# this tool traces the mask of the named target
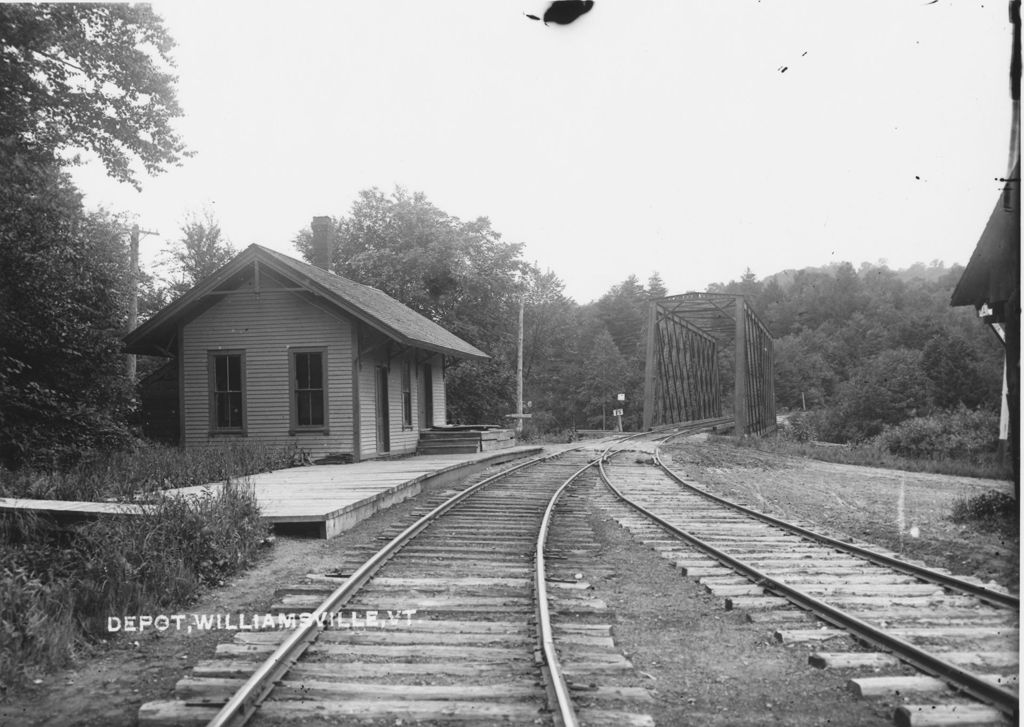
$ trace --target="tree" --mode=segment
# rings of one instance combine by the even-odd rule
[[[984,403],[994,407],[998,396],[998,379],[986,381],[979,370],[973,350],[961,335],[947,335],[935,337],[926,344],[923,350],[921,363],[922,369],[929,382],[931,395],[936,406],[946,409],[962,405],[973,409]]]
[[[603,426],[610,426],[612,409],[617,405],[616,395],[622,392],[623,385],[629,376],[629,364],[619,351],[611,335],[600,321],[593,320],[581,334],[581,356],[578,362],[578,373],[576,377],[576,405],[587,428],[599,428]]]
[[[27,464],[52,467],[69,464],[92,448],[106,449],[124,444],[130,436],[125,423],[131,407],[130,387],[125,376],[120,337],[126,324],[127,256],[122,220],[104,213],[84,213],[79,193],[56,167],[34,168],[30,174],[21,168],[0,166],[0,464],[14,468]]]
[[[834,375],[821,352],[812,349],[809,345],[811,341],[810,337],[797,334],[783,337],[776,340],[774,346],[775,374],[775,390],[777,403],[782,406],[795,409],[802,408],[805,404],[811,408],[823,406],[834,385]]]
[[[524,312],[524,399],[533,404],[527,409],[532,416],[528,423],[531,429],[542,431],[567,429],[572,427],[574,414],[573,401],[576,382],[576,364],[579,359],[579,306],[563,295],[563,282],[550,271],[543,273],[538,271],[527,277],[526,305]]]
[[[389,196],[374,188],[362,191],[347,215],[334,221],[332,267],[336,272],[358,282],[378,288],[492,356],[487,363],[458,362],[447,374],[453,415],[465,421],[498,421],[513,408],[519,300],[526,290],[525,281],[533,268],[521,259],[522,245],[504,242],[484,216],[467,223],[436,208],[423,193],[411,193],[399,187]],[[297,235],[294,243],[307,260],[312,260],[312,234],[304,230]]]
[[[648,277],[647,291],[649,299],[656,299],[665,297],[669,294],[659,273],[655,271]]]
[[[855,369],[849,379],[840,386],[836,399],[830,431],[823,433],[823,437],[831,441],[860,441],[879,434],[886,424],[894,424],[914,416],[927,414],[928,390],[926,379],[921,373],[921,352],[905,349],[888,349],[874,356]]]
[[[121,338],[126,324],[128,277],[124,221],[103,212],[87,213],[65,170],[80,150],[96,154],[112,177],[138,185],[132,164],[137,161],[151,174],[179,161],[188,153],[169,122],[180,113],[175,96],[169,53],[173,44],[156,15],[146,5],[0,4],[0,87],[4,95],[0,110],[0,463],[11,468],[24,465],[65,466],[93,449],[110,449],[129,440],[130,386],[125,377]]]
[[[637,362],[641,360],[646,344],[644,332],[648,316],[649,297],[643,286],[635,275],[630,275],[626,280],[614,286],[596,302],[594,309],[599,319],[603,322],[623,357],[628,361]]]
[[[96,153],[111,177],[138,185],[131,164],[136,158],[150,174],[161,171],[169,164],[176,164],[188,153],[170,121],[181,114],[174,87],[175,77],[164,68],[174,67],[170,54],[174,44],[159,18],[148,5],[98,4],[17,3],[0,5],[0,85],[5,97],[0,109],[0,150],[9,162],[25,163],[26,156],[68,162],[62,152],[83,149]]]
[[[192,214],[187,217],[181,228],[182,237],[167,251],[172,271],[178,276],[171,284],[170,293],[172,298],[176,298],[185,292],[233,258],[237,252],[230,243],[222,238],[221,228],[212,212],[206,210],[200,215]]]

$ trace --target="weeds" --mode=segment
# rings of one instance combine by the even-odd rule
[[[131,450],[97,453],[83,457],[79,463],[65,471],[43,471],[24,468],[15,472],[0,470],[0,496],[95,501],[114,499],[126,500],[167,489],[225,481],[229,478],[289,467],[294,463],[299,453],[295,448],[272,448],[257,442],[245,442],[216,447],[183,450],[179,448],[155,444],[142,444]]]
[[[1019,526],[1019,509],[1017,501],[1011,494],[992,490],[975,496],[958,498],[954,504],[950,518],[954,522],[962,524],[974,524],[980,531],[995,532],[1008,536],[1017,536]]]
[[[999,426],[998,414],[981,411],[973,411],[962,406],[956,409],[927,416],[913,418],[885,428],[873,443],[881,449],[895,455],[916,459],[949,459],[976,462],[996,451]]]
[[[18,683],[34,669],[52,669],[67,664],[77,644],[104,636],[108,616],[160,613],[192,602],[204,585],[212,585],[254,562],[268,533],[268,526],[262,522],[252,487],[229,480],[196,496],[158,494],[142,516],[108,517],[64,528],[36,516],[9,514],[0,519],[0,683]]]
[[[913,418],[885,428],[877,437],[861,442],[841,445],[816,442],[824,411],[800,412],[789,416],[776,437],[744,439],[743,445],[789,455],[805,457],[836,463],[963,476],[1002,479],[1012,479],[1012,465],[995,451],[998,417],[986,412],[973,411],[960,408],[923,417]]]

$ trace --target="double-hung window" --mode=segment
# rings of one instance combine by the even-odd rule
[[[403,428],[412,428],[412,387],[411,382],[412,376],[411,367],[411,363],[407,358],[402,365],[402,422]]]
[[[210,429],[212,434],[245,434],[246,427],[245,408],[245,368],[244,353],[239,351],[209,352],[208,360],[210,397]]]
[[[307,430],[326,431],[328,426],[328,402],[326,384],[326,352],[322,350],[292,350],[290,362],[291,376],[290,396],[291,400],[291,427],[293,432]]]

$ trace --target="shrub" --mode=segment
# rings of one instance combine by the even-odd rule
[[[823,415],[822,411],[803,411],[790,414],[784,421],[779,430],[783,438],[791,441],[803,443],[817,439]]]
[[[252,563],[267,535],[267,525],[261,522],[252,488],[227,481],[221,488],[204,490],[200,496],[160,496],[145,515],[104,518],[69,528],[57,528],[38,518],[6,517],[0,522],[0,634],[4,635],[0,659],[0,681],[18,680],[28,668],[59,666],[69,658],[75,641],[102,636],[109,615],[157,613],[192,602],[203,584],[212,584]]]
[[[1017,501],[1011,494],[993,490],[968,498],[959,498],[954,504],[950,520],[959,523],[973,523],[983,530],[999,532],[1008,536],[1018,535],[1019,510]]]
[[[241,442],[223,446],[183,450],[175,447],[153,444],[141,444],[132,449],[109,452],[91,452],[73,466],[63,471],[46,471],[23,468],[15,472],[0,471],[0,495],[47,499],[63,499],[96,501],[108,498],[130,499],[139,495],[172,488],[206,484],[291,466],[299,453],[296,448],[272,448],[257,442]]]
[[[824,440],[834,442],[860,442],[880,434],[885,425],[900,422],[926,408],[928,401],[927,386],[920,374],[920,352],[904,349],[885,350],[864,362],[851,372],[851,377],[840,386],[828,417],[819,433]]]
[[[215,491],[207,488],[200,496],[162,496],[145,516],[101,519],[82,527],[76,539],[82,566],[75,575],[80,605],[79,612],[86,620],[87,631],[98,634],[107,615],[130,614],[162,609],[187,602],[195,596],[201,584],[213,585],[225,576],[251,563],[268,531],[261,521],[252,489],[228,482]]]
[[[48,528],[36,515],[8,515],[0,524],[0,531],[4,536],[0,546],[0,645],[0,686],[13,675],[21,675],[26,666],[57,667],[65,665],[71,659],[75,630],[73,615],[74,592],[69,583],[54,576],[61,571],[62,557],[54,557],[50,548],[39,542],[36,535]]]
[[[998,432],[998,416],[990,412],[969,410],[962,406],[953,410],[941,412],[925,417],[917,417],[886,427],[874,441],[883,450],[896,455],[913,458],[928,459],[952,458],[977,462],[981,456],[996,451]]]

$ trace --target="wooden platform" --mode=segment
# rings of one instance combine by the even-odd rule
[[[299,467],[258,474],[245,478],[252,486],[265,519],[277,526],[313,528],[323,538],[333,537],[374,513],[418,494],[426,483],[443,485],[463,478],[494,464],[540,453],[542,448],[521,446],[491,452],[421,456],[346,464]],[[30,511],[71,520],[108,515],[135,515],[143,512],[143,506],[130,504],[0,498],[0,511]],[[173,493],[194,494],[219,487],[220,483],[169,490]]]
[[[89,519],[101,515],[137,515],[143,513],[143,506],[127,503],[105,502],[92,502],[57,500],[46,500],[19,498],[6,498],[0,497],[0,511],[17,511],[32,512],[57,516],[62,519],[73,520]]]

